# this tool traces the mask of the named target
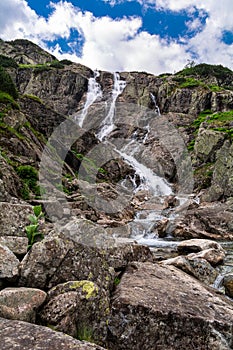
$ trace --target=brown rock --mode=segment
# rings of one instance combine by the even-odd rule
[[[177,245],[177,248],[178,252],[183,253],[189,253],[198,252],[212,248],[224,253],[224,251],[220,244],[214,241],[205,239],[191,239],[189,240],[185,240],[181,242]]]
[[[27,288],[4,288],[0,293],[0,317],[11,319],[24,321],[34,323],[36,316],[36,311],[42,304],[46,298],[46,292],[37,289]]]
[[[223,281],[223,285],[225,288],[225,294],[230,297],[233,298],[233,275],[227,275],[225,276],[224,277]]]
[[[186,274],[172,266],[164,266],[148,263],[132,263],[127,269],[113,296],[112,309],[109,322],[109,346],[110,350],[129,349],[153,349],[180,350],[195,349],[210,350],[228,349],[232,348],[232,338],[233,306],[231,302]]]
[[[50,329],[49,328],[35,325],[21,321],[5,320],[7,319],[0,318],[0,332],[1,346],[2,350],[10,350],[14,349],[21,350],[55,350],[59,349],[72,350],[104,350],[103,348],[94,344],[90,344],[89,342],[81,341],[75,339],[69,336],[59,332],[55,332]]]

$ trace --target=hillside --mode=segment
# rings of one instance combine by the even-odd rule
[[[142,349],[145,343],[145,349],[229,349],[233,342],[231,327],[233,316],[232,300],[223,295],[233,298],[231,262],[228,261],[233,232],[233,71],[220,65],[200,64],[186,67],[175,74],[152,75],[145,72],[94,72],[87,67],[67,60],[60,61],[36,45],[26,40],[6,42],[0,40],[0,185],[0,315],[3,328],[8,326],[7,319],[15,319],[9,339],[18,327],[25,327],[25,333],[38,332],[38,338],[44,331],[29,323],[34,323],[67,333],[73,337],[63,348],[71,348],[75,337],[77,349],[93,349],[93,345],[79,341],[91,341],[110,349]],[[4,292],[9,287],[39,290],[36,297],[26,294],[17,300],[29,300],[29,310],[17,317],[17,305],[7,304]],[[224,277],[221,295],[211,287],[221,273]],[[204,303],[207,299],[215,313],[210,315]],[[46,328],[44,332],[56,342],[58,338]],[[160,296],[162,301],[160,307],[155,302]],[[23,350],[21,335],[16,333]],[[185,325],[183,336],[179,328]],[[198,292],[195,305],[195,287]],[[177,293],[172,300],[173,289]],[[20,326],[21,321],[30,322]],[[180,310],[174,306],[180,304]],[[195,341],[192,335],[195,329]]]

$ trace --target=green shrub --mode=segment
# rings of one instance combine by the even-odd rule
[[[203,63],[190,67],[188,67],[179,72],[175,73],[178,75],[186,75],[184,76],[192,75],[196,75],[205,77],[214,76],[218,79],[218,78],[222,79],[227,78],[231,75],[233,78],[233,72],[228,68],[221,65],[213,65]]]
[[[186,78],[185,81],[180,84],[180,88],[192,88],[197,87],[201,85],[202,85],[204,84],[200,81],[193,78]]]
[[[67,59],[64,59],[59,62],[64,65],[69,65],[73,64],[73,62]]]
[[[18,175],[22,180],[24,184],[24,189],[25,195],[29,195],[28,191],[30,191],[34,193],[36,196],[40,195],[40,189],[38,185],[37,186],[38,176],[38,171],[33,167],[29,165],[21,165],[16,168],[16,171]]]
[[[3,67],[0,66],[0,91],[8,93],[11,96],[15,99],[19,98],[18,97],[18,93],[16,89],[15,85],[10,75],[6,71]]]
[[[7,67],[18,68],[18,65],[14,59],[10,57],[5,56],[0,54],[0,66],[7,68]]]
[[[63,69],[64,68],[64,64],[60,63],[62,62],[57,61],[53,61],[50,65],[50,67],[56,68],[59,69]]]

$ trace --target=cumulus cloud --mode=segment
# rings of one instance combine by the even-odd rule
[[[154,7],[155,11],[188,11],[190,20],[186,23],[188,31],[196,32],[191,38],[188,36],[180,37],[178,41],[170,38],[164,39],[156,35],[143,31],[142,19],[138,17],[125,17],[118,19],[113,19],[108,16],[96,17],[90,12],[83,12],[68,1],[61,1],[57,3],[50,3],[50,12],[48,18],[41,17],[29,7],[26,0],[9,0],[0,2],[0,37],[5,40],[12,40],[16,38],[26,38],[48,49],[60,59],[67,58],[93,68],[112,71],[117,70],[133,70],[146,71],[156,74],[164,72],[173,72],[183,68],[189,59],[194,59],[198,62],[203,62],[227,65],[228,67],[233,68],[232,45],[226,45],[222,40],[222,35],[225,30],[232,31],[233,25],[229,14],[232,7],[232,0],[222,0],[218,3],[214,0],[196,0],[194,8],[193,0],[137,0],[144,6]],[[54,42],[60,38],[65,39],[71,49],[69,53],[63,53],[59,44]],[[131,0],[103,0],[113,6],[117,3]],[[81,52],[75,51],[76,44],[80,39],[83,44]],[[78,33],[75,39],[73,33]],[[205,15],[206,21],[202,22]],[[50,41],[50,47],[46,46]]]

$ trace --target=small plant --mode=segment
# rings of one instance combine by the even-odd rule
[[[28,250],[30,250],[33,244],[37,242],[39,237],[40,240],[44,238],[44,237],[43,233],[39,231],[39,220],[44,216],[41,205],[39,205],[33,207],[34,215],[29,215],[28,218],[31,224],[27,226],[26,227],[25,229],[27,234],[28,242]]]

